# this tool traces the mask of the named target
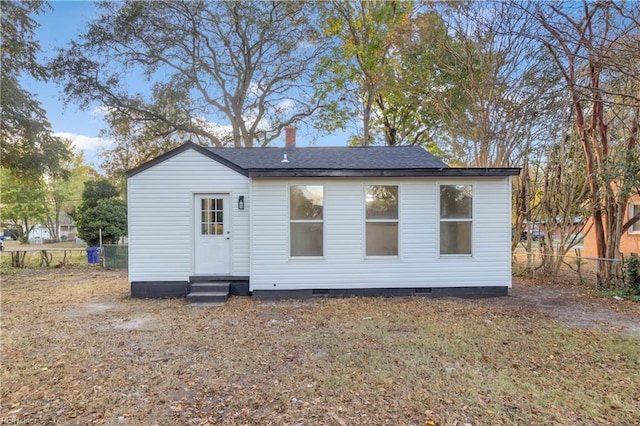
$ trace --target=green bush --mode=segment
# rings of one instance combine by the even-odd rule
[[[77,224],[78,234],[89,246],[98,246],[101,230],[103,244],[117,243],[120,238],[127,234],[127,209],[125,201],[115,198],[118,194],[116,188],[107,180],[102,178],[94,181],[86,182],[82,196],[83,200],[76,210],[74,218]]]
[[[625,263],[624,272],[624,283],[626,292],[632,295],[640,295],[640,257],[636,254],[632,254]]]

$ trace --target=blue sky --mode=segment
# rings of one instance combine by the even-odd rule
[[[95,110],[80,110],[74,103],[64,106],[62,88],[51,82],[46,83],[35,81],[30,78],[23,78],[22,83],[24,88],[34,94],[46,111],[49,120],[55,133],[71,140],[77,149],[84,151],[86,162],[96,167],[101,163],[97,153],[102,149],[109,147],[109,141],[99,137],[99,132],[105,125],[99,113]],[[41,46],[41,58],[43,62],[53,57],[57,49],[65,46],[86,28],[87,23],[93,18],[97,17],[97,9],[92,1],[49,1],[53,9],[35,18],[40,25],[36,32],[36,36]],[[346,134],[342,134],[323,138],[315,142],[316,145],[344,145],[347,140]],[[298,145],[305,145],[304,133],[298,132]],[[279,146],[284,144],[284,136],[274,144]]]
[[[51,82],[46,82],[35,81],[30,78],[22,78],[23,88],[34,94],[46,111],[54,132],[72,140],[77,148],[85,151],[86,161],[98,167],[99,163],[97,156],[98,149],[109,146],[107,142],[97,137],[104,124],[100,117],[88,111],[82,111],[72,104],[64,106],[61,88]],[[55,55],[56,49],[64,46],[85,28],[86,24],[96,13],[94,3],[82,1],[54,1],[50,3],[54,9],[34,18],[41,24],[36,32],[36,36],[41,46],[41,58],[43,62]]]

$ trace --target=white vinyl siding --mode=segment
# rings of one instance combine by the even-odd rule
[[[229,194],[231,218],[227,222],[230,227],[231,255],[231,275],[249,276],[249,210],[251,202],[249,195],[250,186],[248,178],[193,150],[187,150],[149,168],[128,179],[129,280],[133,282],[158,281],[187,281],[193,273],[194,261],[194,195],[212,193]],[[237,200],[240,195],[244,196],[245,210],[237,210]]]
[[[355,288],[510,286],[511,282],[510,269],[510,205],[509,178],[483,178],[473,180],[473,257],[440,256],[438,239],[439,213],[438,197],[439,183],[437,179],[421,178],[393,179],[279,179],[257,178],[252,181],[251,290],[269,290]],[[324,185],[324,258],[314,259],[290,258],[288,251],[288,187],[297,184]],[[366,185],[397,185],[399,192],[399,256],[367,257],[365,251],[365,189]],[[450,179],[446,183],[470,184],[469,180]]]

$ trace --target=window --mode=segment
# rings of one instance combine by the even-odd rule
[[[640,213],[640,204],[629,204],[629,218],[631,218]],[[636,221],[629,229],[629,232],[632,233],[636,234],[640,234],[640,221]]]
[[[460,184],[462,185],[440,185],[440,255],[471,255],[472,213],[472,197],[473,187],[469,185]]]
[[[304,256],[323,256],[323,209],[324,187],[321,185],[290,185],[290,254],[293,257]]]
[[[223,217],[223,199],[201,199],[201,235],[222,235],[224,230]]]
[[[366,187],[365,203],[366,201],[366,256],[398,256],[398,186],[384,185],[372,185]]]

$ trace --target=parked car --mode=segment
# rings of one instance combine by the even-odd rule
[[[545,239],[545,234],[544,232],[537,229],[534,229],[531,234],[532,241],[539,241],[537,240],[544,241]],[[528,238],[528,231],[524,231],[521,233],[520,240],[525,242]]]
[[[19,235],[18,231],[14,229],[4,229],[3,231],[3,235],[1,235],[5,238],[9,238],[15,240],[17,240]]]

